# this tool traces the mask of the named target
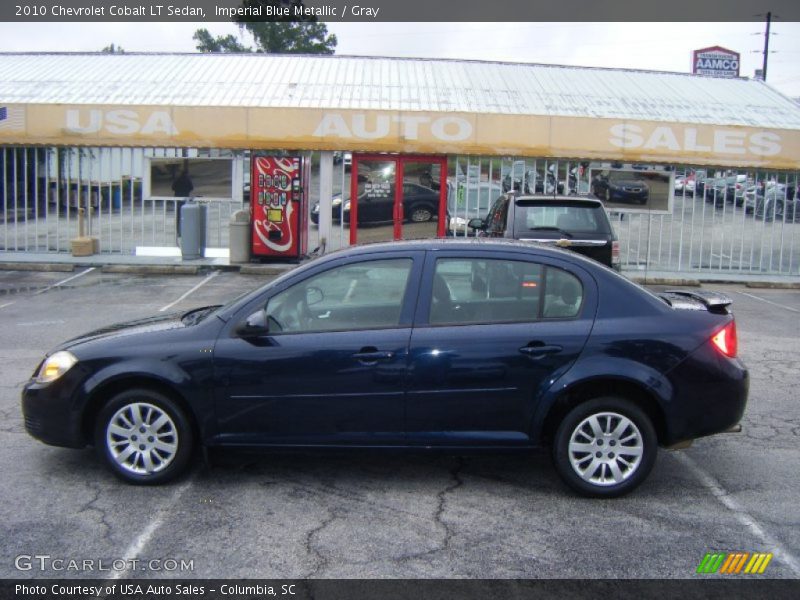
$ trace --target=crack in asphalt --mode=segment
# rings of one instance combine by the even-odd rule
[[[321,572],[327,568],[331,561],[324,556],[322,552],[313,547],[314,540],[314,536],[318,534],[330,525],[334,521],[339,518],[335,510],[328,509],[328,516],[316,527],[307,532],[304,543],[304,547],[308,555],[316,557],[317,566],[302,578],[307,579],[319,576]]]
[[[450,545],[455,534],[452,528],[444,521],[443,516],[447,508],[447,496],[465,484],[461,477],[461,473],[464,467],[464,457],[458,456],[454,467],[450,469],[449,473],[454,482],[444,488],[437,493],[437,503],[436,508],[433,514],[433,522],[443,530],[444,534],[442,541],[437,547],[421,552],[404,555],[397,558],[396,561],[401,562],[412,560],[435,554],[450,549]]]
[[[104,526],[105,530],[102,538],[110,542],[111,541],[111,536],[112,526],[107,519],[107,511],[95,505],[100,500],[101,489],[95,482],[88,480],[86,482],[88,488],[94,492],[94,497],[80,507],[76,514],[79,515],[88,512],[95,512],[99,514],[99,523]]]

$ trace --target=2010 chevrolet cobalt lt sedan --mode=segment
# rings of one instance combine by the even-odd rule
[[[162,483],[184,472],[196,447],[231,446],[297,448],[368,447],[505,450],[550,445],[558,474],[575,490],[589,496],[618,496],[638,486],[652,469],[659,446],[677,446],[695,438],[729,430],[741,420],[747,398],[749,374],[738,358],[736,328],[727,297],[709,292],[671,292],[656,296],[598,263],[563,250],[521,242],[475,239],[467,241],[441,240],[369,245],[340,251],[315,260],[230,303],[108,327],[65,343],[46,356],[24,388],[22,402],[27,432],[46,443],[74,448],[94,444],[115,474],[132,483]]]

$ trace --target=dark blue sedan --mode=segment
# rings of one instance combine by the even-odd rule
[[[727,297],[709,292],[676,292],[654,295],[600,264],[568,251],[513,241],[475,239],[381,244],[351,248],[317,259],[228,304],[109,327],[65,343],[46,357],[22,392],[27,432],[48,444],[80,448],[93,443],[115,474],[132,483],[162,483],[184,472],[197,445],[280,448],[377,447],[462,450],[524,450],[543,445],[552,447],[556,469],[567,484],[585,496],[618,496],[640,485],[654,465],[658,446],[682,446],[694,438],[733,429],[742,417],[748,393],[748,372],[737,356],[736,326]]]

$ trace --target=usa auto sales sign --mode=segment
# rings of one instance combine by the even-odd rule
[[[715,46],[693,51],[693,73],[696,74],[730,78],[739,77],[740,58],[740,54],[725,48],[718,46]]]

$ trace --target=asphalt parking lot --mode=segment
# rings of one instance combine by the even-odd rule
[[[0,573],[3,578],[84,577],[415,578],[692,578],[706,552],[770,552],[775,555],[763,577],[800,579],[800,477],[800,410],[797,391],[800,386],[800,291],[750,288],[739,285],[705,285],[731,294],[739,331],[740,354],[752,372],[751,393],[741,432],[699,440],[688,451],[661,452],[650,478],[630,496],[610,501],[577,498],[559,481],[545,450],[531,455],[411,455],[364,453],[243,455],[217,455],[210,466],[198,463],[189,476],[173,484],[155,488],[127,486],[114,478],[89,449],[76,451],[45,446],[25,434],[19,404],[20,390],[46,351],[63,340],[109,323],[224,301],[265,281],[263,277],[226,272],[179,276],[139,276],[80,269],[71,274],[0,271],[0,473],[0,536],[3,540]],[[107,571],[67,569],[69,561],[104,561]],[[114,559],[137,559],[137,563],[115,569]]]

